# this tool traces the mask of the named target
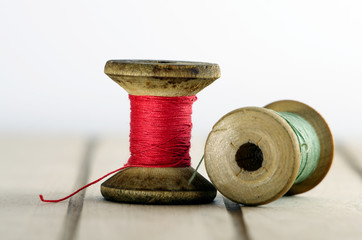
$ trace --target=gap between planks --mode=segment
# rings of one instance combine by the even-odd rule
[[[86,189],[79,193],[69,199],[66,217],[65,218],[61,229],[60,234],[58,239],[63,240],[71,240],[78,239],[78,234],[79,226],[81,219],[86,191]],[[240,205],[224,198],[224,201],[220,201],[221,197],[219,196],[210,206],[226,208],[227,212],[231,219],[232,226],[230,227],[235,231],[234,238],[236,240],[249,240],[250,238],[247,233],[246,225],[243,218],[242,211]],[[79,170],[78,175],[74,189],[78,189],[79,187],[83,186],[88,183],[91,170],[91,167],[98,143],[97,139],[89,139],[86,144],[86,147],[81,162]],[[117,204],[116,202],[111,204]],[[171,206],[167,206],[168,209]]]
[[[71,197],[69,200],[66,216],[61,230],[59,240],[72,240],[76,239],[77,228],[79,224],[80,219],[83,207],[84,197],[85,197],[86,189]],[[86,146],[83,158],[81,162],[79,170],[79,174],[76,180],[75,189],[77,189],[87,184],[89,180],[89,176],[93,154],[94,154],[97,143],[97,140],[94,138],[90,138],[87,143]]]
[[[77,232],[82,212],[84,199],[86,192],[82,191],[69,200],[67,213],[60,236],[60,240],[71,240],[76,239]],[[243,216],[242,207],[238,204],[225,199],[224,200],[224,204],[221,203],[220,199],[216,199],[220,203],[213,203],[221,207],[225,207],[232,221],[233,227],[235,231],[235,239],[242,239],[249,240],[250,236],[248,232],[247,225]],[[83,157],[78,175],[76,188],[86,184],[87,183],[92,163],[92,158],[97,144],[95,140],[89,140]],[[362,177],[362,168],[356,156],[350,148],[343,145],[338,145],[336,149],[351,169],[361,177]],[[248,208],[249,213],[251,209]],[[288,199],[284,199],[285,202]],[[284,200],[278,200],[281,202]],[[277,202],[276,205],[280,205]],[[167,208],[171,210],[169,206]]]
[[[208,239],[208,240],[225,238],[238,240],[247,238],[239,234],[238,229],[234,228],[234,223],[232,217],[226,209],[220,194],[213,203],[200,205],[154,205],[122,204],[106,201],[100,196],[99,189],[95,187],[90,187],[87,191],[80,221],[76,231],[76,239],[133,239],[137,238],[141,239],[145,238],[152,239],[168,239],[171,237],[174,239]],[[125,139],[105,137],[98,142],[96,152],[92,160],[92,168],[90,176],[91,180],[115,168],[127,160],[129,156],[128,143]],[[191,156],[197,156],[202,155],[202,147],[196,148],[201,152],[194,152]]]
[[[347,163],[351,168],[351,170],[355,172],[357,174],[362,178],[362,161],[358,159],[357,154],[357,153],[353,152],[356,150],[354,149],[359,149],[359,146],[356,146],[355,144],[354,148],[349,147],[350,145],[354,146],[351,144],[338,144],[337,146],[336,144],[336,149],[344,158]]]
[[[237,239],[242,240],[250,240],[250,237],[248,233],[247,227],[245,222],[240,204],[234,202],[224,197],[223,196],[223,201],[226,208],[232,219],[236,233]]]

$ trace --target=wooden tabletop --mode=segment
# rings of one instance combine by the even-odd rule
[[[213,203],[202,205],[175,206],[122,204],[105,201],[100,194],[100,184],[94,185],[68,200],[58,203],[42,203],[37,195],[44,194],[45,198],[55,199],[63,197],[79,187],[123,165],[129,156],[128,139],[117,136],[90,138],[79,136],[21,136],[9,135],[0,137],[0,235],[2,239],[125,239],[245,239],[362,239],[362,161],[360,157],[362,152],[362,141],[337,141],[335,158],[329,173],[320,185],[305,194],[289,197],[283,197],[269,204],[257,207],[247,207],[236,204],[225,199],[219,194]],[[194,168],[203,154],[204,137],[193,136],[191,153]],[[207,178],[204,166],[198,171]]]

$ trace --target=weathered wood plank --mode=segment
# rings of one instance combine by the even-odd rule
[[[227,212],[222,202],[221,195],[213,204],[199,205],[181,205],[177,206],[167,205],[143,205],[123,204],[106,201],[101,196],[99,187],[93,187],[87,191],[83,209],[82,220],[79,226],[79,239],[145,239],[220,239],[241,239],[233,227],[232,219]],[[127,160],[129,155],[128,146],[128,141],[115,138],[107,138],[100,141],[92,169],[91,179],[94,179],[124,164]],[[194,147],[199,148],[201,153],[203,149],[200,145]],[[195,166],[198,161],[194,161]]]
[[[86,191],[87,190],[83,190],[69,199],[68,205],[67,214],[64,220],[63,227],[60,233],[60,240],[71,240],[76,239],[76,235],[82,212],[84,199]],[[97,141],[94,139],[90,139],[87,144],[84,155],[81,161],[78,176],[75,182],[75,189],[79,188],[87,184],[89,180],[88,180],[91,164],[96,146]]]
[[[236,234],[239,238],[237,239],[242,239],[249,240],[250,238],[245,222],[240,204],[234,202],[224,197],[223,196],[224,204],[225,206],[228,211],[228,212],[232,218],[234,225],[235,231],[236,229]]]
[[[98,145],[87,144],[86,138],[78,137],[1,137],[0,140],[0,232],[3,239],[106,239],[143,239],[183,239],[187,238],[208,239],[250,239],[268,239],[362,239],[362,180],[360,171],[362,164],[360,156],[362,152],[358,141],[337,146],[336,156],[330,172],[322,183],[308,193],[291,197],[284,197],[268,205],[257,207],[248,207],[229,204],[224,205],[223,199],[219,194],[214,204],[183,206],[166,206],[122,204],[104,201],[100,193],[98,184],[75,196],[71,200],[55,204],[41,203],[38,198],[38,193],[43,193],[46,198],[56,198],[65,196],[78,187],[124,164],[128,158],[128,140],[111,137],[100,139]],[[191,153],[193,157],[193,166],[196,166],[203,152],[202,141],[194,141]],[[206,176],[203,164],[199,172]],[[90,177],[86,175],[91,168]]]
[[[62,197],[69,193],[73,190],[75,180],[78,174],[80,160],[84,153],[85,139],[81,137],[68,137],[30,136],[26,137],[16,136],[0,136],[0,189],[1,193],[0,198],[0,231],[2,239],[54,239],[61,235],[62,229],[67,212],[68,205],[68,201],[55,204],[43,203],[39,200],[38,194],[43,193],[46,198],[55,198]]]
[[[243,207],[244,214],[249,232],[251,235],[252,239],[353,239],[362,239],[362,183],[359,176],[355,173],[347,163],[344,156],[337,151],[335,157],[332,167],[329,173],[322,183],[307,193],[296,196],[288,197],[284,197],[274,202],[264,206],[256,207]]]
[[[337,151],[339,151],[344,157],[344,158],[353,171],[360,176],[362,181],[362,138],[349,138],[351,139],[347,139],[337,146]]]

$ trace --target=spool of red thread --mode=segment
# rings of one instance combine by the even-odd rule
[[[198,173],[190,185],[188,182],[195,170],[190,165],[189,150],[192,124],[191,120],[192,104],[196,99],[196,94],[221,76],[218,64],[195,62],[165,61],[137,60],[111,60],[106,63],[105,73],[128,92],[131,103],[131,120],[130,147],[131,155],[126,168],[117,173],[101,185],[101,194],[108,200],[121,202],[155,204],[183,204],[212,202],[216,195],[216,190],[213,185]]]

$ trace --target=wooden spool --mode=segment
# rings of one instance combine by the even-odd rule
[[[216,197],[216,190],[212,184],[199,174],[197,173],[192,183],[188,186],[188,182],[194,172],[193,167],[177,168],[153,168],[131,167],[119,172],[105,182],[101,186],[101,192],[105,199],[113,201],[150,204],[184,204],[205,203],[210,202]],[[194,62],[166,61],[138,60],[109,60],[105,66],[105,73],[127,91],[130,95],[169,96],[167,97],[180,96],[190,96],[194,95],[220,77],[220,70],[217,64]]]
[[[241,108],[233,111],[222,117],[214,126],[208,137],[205,148],[205,163],[207,172],[215,187],[225,196],[233,201],[247,205],[254,205],[265,204],[277,199],[286,194],[291,195],[306,192],[320,183],[327,173],[332,163],[334,148],[332,135],[327,124],[320,114],[310,107],[302,103],[288,100],[271,103],[264,108],[254,107]],[[297,114],[309,122],[315,130],[320,141],[320,156],[317,167],[313,173],[306,179],[298,184],[294,184],[300,165],[300,151],[297,137],[288,123],[275,112],[289,112]]]

